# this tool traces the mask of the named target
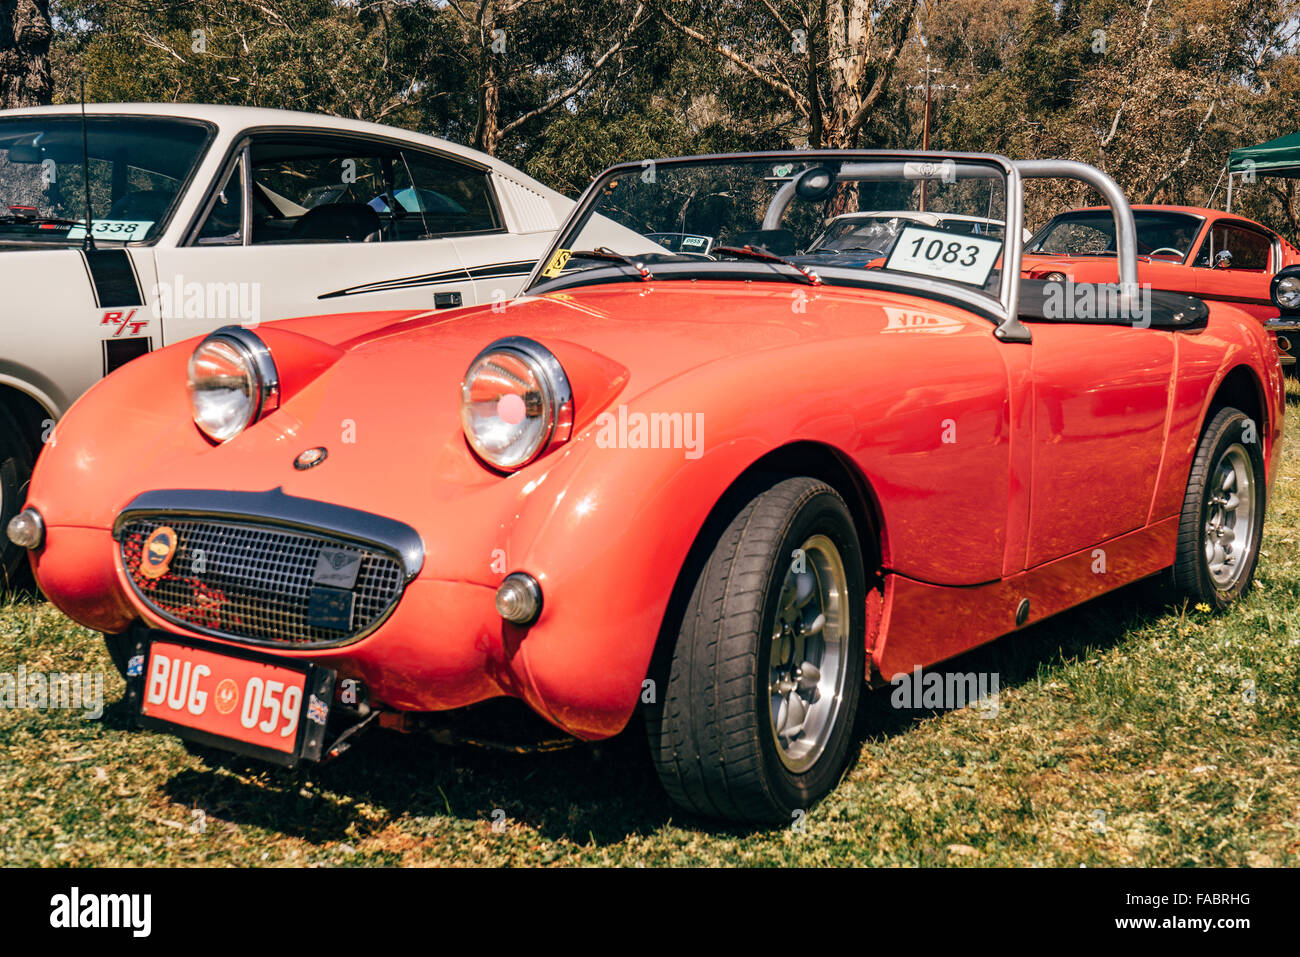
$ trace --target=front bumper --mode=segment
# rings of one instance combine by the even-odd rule
[[[1280,357],[1282,366],[1291,366],[1296,364],[1296,351],[1300,344],[1300,316],[1284,316],[1263,322],[1265,330],[1278,336]]]
[[[382,517],[284,495],[278,491],[266,493],[204,492],[158,492],[139,497],[119,515],[113,530],[51,525],[43,545],[31,554],[37,579],[48,596],[72,618],[99,631],[121,635],[141,623],[159,631],[321,664],[364,685],[370,702],[383,709],[420,712],[453,710],[503,695],[520,698],[545,719],[558,724],[535,690],[519,647],[525,632],[503,621],[495,609],[495,589],[487,584],[422,578],[423,543],[412,528]],[[343,540],[391,554],[402,570],[403,585],[375,623],[332,642],[264,640],[236,633],[255,593],[246,586],[261,575],[266,601],[278,600],[289,587],[260,564],[237,570],[229,565],[238,548],[202,557],[202,571],[196,574],[195,555],[176,548],[177,566],[158,578],[190,581],[210,603],[185,616],[149,597],[135,570],[127,566],[132,554],[123,546],[133,524],[145,517],[151,522],[171,522],[179,532],[185,521],[228,519],[232,526],[255,526],[292,535]],[[230,614],[219,606],[237,586],[245,603]],[[307,555],[298,565],[313,568],[315,559]],[[308,587],[344,590],[308,582]]]

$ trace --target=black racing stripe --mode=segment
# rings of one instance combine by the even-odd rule
[[[468,269],[456,269],[435,273],[385,280],[342,289],[320,295],[317,299],[322,300],[354,295],[451,283],[490,278],[503,278],[528,275],[535,265],[535,261],[519,261],[512,263],[495,264]]]
[[[143,306],[145,302],[130,256],[125,249],[95,249],[81,251],[95,296],[97,307]]]
[[[476,279],[504,276],[525,275],[531,272],[537,261],[520,261],[511,263],[505,263],[479,267],[472,267],[469,271],[472,277]]]
[[[441,272],[379,281],[342,289],[319,295],[318,300],[329,299],[352,295],[429,285],[468,281],[471,277],[467,271],[461,268]]]

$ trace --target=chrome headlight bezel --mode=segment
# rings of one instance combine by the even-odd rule
[[[257,334],[242,326],[225,326],[214,331],[202,340],[191,355],[187,368],[187,383],[193,419],[201,432],[212,441],[223,444],[245,431],[248,427],[279,407],[280,399],[280,380],[270,349]],[[240,390],[246,395],[245,409],[232,426],[217,430],[206,423],[200,405],[206,391],[214,391],[210,385],[206,389],[202,381],[196,381],[195,365],[201,354],[215,344],[226,347],[238,360],[246,387]]]
[[[496,340],[478,353],[470,363],[461,383],[460,412],[463,433],[471,450],[483,463],[500,472],[514,472],[537,460],[550,450],[568,440],[572,431],[574,416],[573,392],[559,359],[540,343],[526,337],[512,336]],[[508,432],[513,425],[496,414],[482,415],[483,399],[473,400],[472,388],[490,365],[493,356],[498,356],[525,369],[536,388],[528,388],[526,383],[513,393],[523,399],[524,419],[537,419],[535,428],[495,447],[484,439],[486,431]],[[491,400],[499,404],[507,389]]]
[[[1291,314],[1300,313],[1300,264],[1285,267],[1274,275],[1270,284],[1270,297],[1274,305],[1284,314]]]

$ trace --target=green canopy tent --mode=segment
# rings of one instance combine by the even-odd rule
[[[1261,144],[1232,150],[1229,155],[1226,209],[1231,213],[1234,176],[1266,176],[1290,178],[1300,178],[1300,132],[1286,135]]]

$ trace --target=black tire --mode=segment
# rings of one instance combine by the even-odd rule
[[[18,423],[7,409],[0,405],[0,596],[31,586],[31,579],[26,550],[12,544],[6,534],[8,523],[23,507],[34,460],[33,452]]]
[[[1262,425],[1236,408],[1224,406],[1216,412],[1205,427],[1191,469],[1179,526],[1176,557],[1172,578],[1177,597],[1196,602],[1205,602],[1220,610],[1236,600],[1249,588],[1259,556],[1265,509],[1265,470],[1262,446]],[[1243,453],[1251,476],[1250,495],[1254,505],[1251,517],[1242,523],[1250,529],[1249,540],[1235,560],[1232,580],[1225,582],[1216,581],[1206,551],[1207,525],[1215,509],[1212,485],[1220,465],[1234,449]]]
[[[742,491],[744,503],[703,556],[678,621],[666,622],[666,633],[676,625],[676,639],[665,665],[666,683],[645,713],[653,761],[669,797],[684,808],[703,815],[762,824],[790,823],[837,785],[852,742],[854,719],[865,676],[865,578],[861,544],[850,512],[841,496],[827,484],[810,478],[767,477]],[[847,623],[841,619],[843,680],[838,707],[824,723],[824,742],[808,768],[796,773],[783,763],[772,713],[771,659],[778,613],[791,554],[818,535],[832,542],[842,562]]]

